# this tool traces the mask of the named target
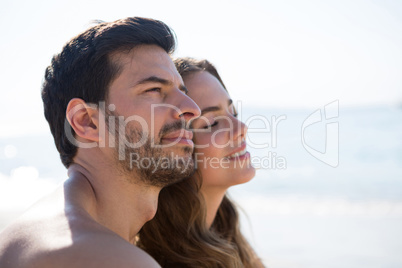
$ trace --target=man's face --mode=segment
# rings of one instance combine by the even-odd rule
[[[192,158],[193,145],[192,140],[192,133],[184,128],[189,120],[199,116],[199,108],[186,94],[182,80],[168,54],[160,47],[153,45],[143,45],[136,48],[127,53],[117,53],[110,58],[120,67],[120,74],[110,85],[107,101],[106,112],[107,135],[106,140],[114,139],[115,145],[112,152],[120,170],[126,174],[132,174],[146,184],[161,187],[174,183],[188,176],[193,172],[194,166]]]

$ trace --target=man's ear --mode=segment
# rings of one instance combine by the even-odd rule
[[[66,113],[66,117],[71,126],[75,132],[77,136],[78,136],[87,140],[98,142],[100,141],[99,130],[99,112],[98,107],[94,104],[88,104],[80,98],[71,99],[67,106]]]

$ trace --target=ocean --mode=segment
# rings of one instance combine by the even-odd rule
[[[232,187],[228,192],[240,208],[242,228],[246,236],[266,265],[272,268],[359,267],[394,268],[402,266],[402,109],[396,106],[346,107],[336,101],[315,109],[292,109],[241,107],[239,116],[248,126],[248,150],[251,154],[253,163],[257,168],[257,175],[248,183]],[[66,179],[66,171],[60,161],[49,131],[45,130],[40,133],[19,135],[0,139],[0,231],[39,198],[52,190]]]

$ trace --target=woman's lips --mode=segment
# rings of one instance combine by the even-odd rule
[[[240,158],[248,154],[248,158],[249,157],[249,153],[248,153],[246,148],[246,144],[244,141],[240,147],[233,151],[224,158],[231,159]]]
[[[227,159],[232,160],[242,160],[249,159],[250,157],[250,153],[246,151],[244,154],[231,157],[226,157]]]

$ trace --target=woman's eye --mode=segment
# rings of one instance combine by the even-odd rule
[[[211,128],[217,125],[219,123],[216,121],[210,125],[204,126],[203,129],[206,129]]]
[[[145,91],[146,92],[160,92],[161,90],[161,88],[152,88]]]
[[[233,115],[236,119],[238,117],[238,113],[234,113]]]

